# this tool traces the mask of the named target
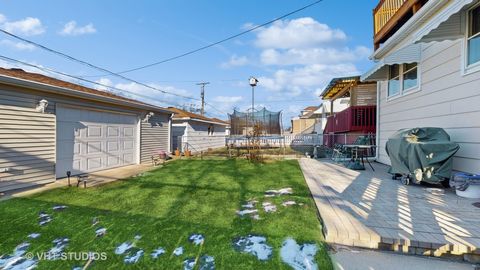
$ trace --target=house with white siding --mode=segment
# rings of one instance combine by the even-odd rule
[[[188,150],[195,153],[212,149],[224,147],[226,143],[226,138],[229,126],[229,123],[216,118],[211,118],[173,107],[169,107],[168,110],[173,111],[174,114],[172,118],[172,139],[173,151],[178,149],[181,152]]]
[[[375,50],[372,57],[376,63],[374,67],[362,76],[362,81],[377,81],[377,109],[378,119],[377,123],[378,161],[389,164],[389,159],[385,150],[385,145],[389,137],[398,129],[421,127],[440,127],[446,130],[453,140],[461,146],[454,159],[454,169],[477,174],[480,169],[480,0],[404,0],[400,1],[388,0],[381,0],[374,11],[374,44]]]
[[[87,173],[135,164],[151,162],[151,157],[160,151],[171,152],[171,120],[172,112],[166,109],[117,95],[109,92],[97,90],[39,74],[26,72],[20,69],[8,69],[0,68],[0,191],[10,190],[53,182],[58,178],[66,177],[67,171],[74,175]]]

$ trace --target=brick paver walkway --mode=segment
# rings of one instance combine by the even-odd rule
[[[393,250],[411,254],[440,256],[447,255],[463,255],[466,260],[474,260],[479,258],[480,250],[480,208],[476,208],[471,204],[480,200],[467,199],[456,196],[454,191],[422,185],[414,185],[404,186],[398,181],[392,180],[387,171],[388,167],[377,163],[373,164],[376,170],[354,171],[326,160],[318,160],[302,158],[300,164],[306,180],[313,196],[324,224],[324,231],[327,242],[338,244],[368,248]]]

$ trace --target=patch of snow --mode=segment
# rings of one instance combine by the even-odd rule
[[[294,269],[297,270],[315,270],[319,268],[315,261],[315,254],[317,253],[318,249],[316,244],[306,244],[298,245],[296,241],[291,238],[287,238],[283,243],[280,251],[280,255],[283,261]]]
[[[269,202],[264,202],[262,205],[264,209],[264,211],[268,213],[272,212],[276,212],[277,208],[276,205],[273,204]]]
[[[184,259],[183,265],[183,269],[186,270],[193,270],[195,268],[196,262],[195,258],[189,258],[185,260]]]
[[[130,242],[125,242],[121,244],[115,249],[115,254],[119,255],[124,254],[124,253],[132,248],[133,248],[133,244]]]
[[[205,239],[203,235],[201,234],[193,234],[187,239],[191,242],[196,245],[198,245],[203,244]]]
[[[285,195],[293,194],[293,189],[289,187],[288,188],[284,188],[277,190],[269,190],[265,191],[265,197],[272,197],[276,196]]]
[[[42,211],[42,212],[39,213],[39,225],[42,226],[43,226],[52,221],[52,220],[51,216]]]
[[[40,237],[41,234],[39,233],[32,233],[27,236],[27,237],[31,239],[35,239],[39,237]]]
[[[166,253],[165,249],[161,247],[158,248],[152,251],[151,256],[153,259],[157,259],[160,256]]]
[[[107,231],[107,229],[103,227],[99,227],[101,228],[96,229],[95,234],[96,232],[96,237],[101,237],[105,235]]]
[[[255,207],[252,203],[248,203],[243,205],[242,204],[242,208],[246,208],[251,209]]]
[[[73,270],[82,270],[83,268],[84,267],[76,266],[71,269]]]
[[[143,255],[144,253],[145,252],[141,249],[134,249],[129,251],[129,254],[126,255],[124,259],[124,263],[127,264],[133,264],[138,262]]]
[[[260,220],[261,219],[259,215],[257,214],[253,215],[252,214],[252,219],[256,220]]]
[[[215,270],[215,264],[214,257],[207,255],[203,255],[199,260],[199,270]],[[186,270],[193,270],[198,262],[193,258],[189,258],[183,261],[183,269]]]
[[[99,222],[99,218],[98,217],[94,217],[92,220],[92,226],[96,226]]]
[[[256,200],[249,200],[246,204],[242,205],[242,208],[246,208],[250,209],[255,208],[255,204],[259,202]]]
[[[298,204],[294,201],[286,201],[281,204],[286,207],[289,206]]]
[[[239,237],[233,241],[233,246],[235,250],[253,255],[257,257],[257,259],[262,261],[270,259],[272,252],[272,247],[266,244],[266,238],[262,236],[249,235],[245,237]]]
[[[64,210],[65,209],[69,207],[65,205],[55,205],[57,206],[53,206],[52,209],[56,211]]]
[[[54,240],[53,241],[54,246],[47,252],[46,256],[47,260],[55,260],[60,259],[62,253],[63,253],[69,242],[69,239],[67,238],[58,238]]]
[[[139,240],[143,237],[142,236],[138,234],[136,235],[135,235],[134,239],[138,241]]]
[[[214,257],[207,255],[205,255],[200,258],[200,270],[215,270],[215,262]]]
[[[0,257],[0,268],[6,270],[28,270],[36,268],[38,261],[33,259],[29,259],[22,257],[17,257],[13,256],[15,257],[9,257],[4,260]]]
[[[14,251],[13,256],[21,256],[25,254],[27,249],[29,248],[30,244],[31,243],[25,242],[22,243],[15,247]]]
[[[243,216],[247,215],[254,214],[258,213],[258,210],[256,209],[244,209],[246,210],[241,210],[237,211],[237,213],[239,216]]]
[[[178,256],[182,255],[184,251],[183,252],[183,247],[177,247],[173,252],[174,255]]]

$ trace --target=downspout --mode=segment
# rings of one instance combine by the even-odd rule
[[[172,153],[173,142],[172,135],[172,119],[174,115],[173,113],[172,113],[169,118],[168,129],[168,150],[167,148],[168,153]]]

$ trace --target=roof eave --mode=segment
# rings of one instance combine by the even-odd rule
[[[84,92],[68,88],[56,86],[39,82],[19,78],[0,74],[0,82],[6,84],[14,86],[19,86],[27,88],[33,90],[41,91],[51,93],[60,94],[68,96],[78,97],[95,101],[99,101],[112,104],[125,106],[134,108],[138,108],[171,114],[173,113],[172,111],[159,107],[142,103],[130,102],[126,100],[122,100],[99,95],[92,93]]]
[[[204,120],[195,118],[187,117],[173,117],[172,120],[177,121],[192,121],[208,123],[213,124],[226,126],[230,126],[228,125],[230,124],[224,123],[213,121]]]

